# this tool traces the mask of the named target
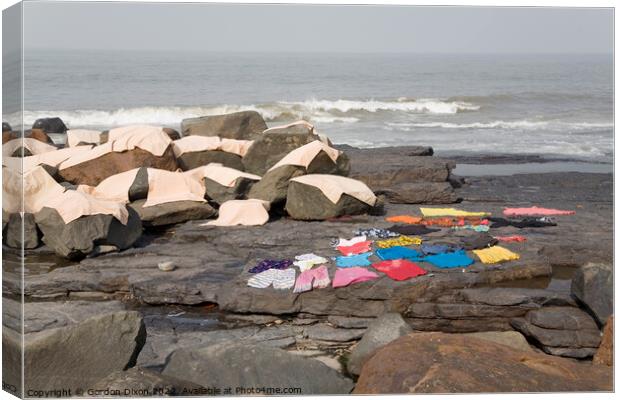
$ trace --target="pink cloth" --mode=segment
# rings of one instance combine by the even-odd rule
[[[101,140],[100,136],[101,132],[96,130],[78,129],[71,129],[66,132],[67,140],[67,144],[69,147],[73,147],[77,146],[80,142],[96,144],[96,145],[100,144]]]
[[[505,216],[542,216],[565,215],[570,215],[575,214],[575,211],[544,208],[535,206],[527,208],[505,208],[503,212]]]
[[[148,207],[170,202],[183,201],[192,201],[204,203],[205,188],[201,182],[191,175],[186,174],[182,172],[174,172],[152,168],[147,168],[149,186],[147,200],[142,207]]]
[[[355,243],[349,246],[338,246],[337,249],[342,255],[347,256],[352,255],[359,254],[371,251],[371,241],[364,241],[362,242]]]
[[[51,199],[65,192],[65,188],[56,182],[41,166],[38,166],[22,174],[4,167],[2,173],[3,178],[2,205],[3,210],[9,213],[21,212],[36,213],[46,206]]]
[[[176,157],[178,157],[185,153],[207,151],[214,151],[218,150],[230,153],[236,154],[242,157],[246,154],[253,141],[222,138],[215,136],[200,136],[192,135],[184,137],[173,142],[173,150]]]
[[[297,177],[290,180],[291,182],[295,182],[316,187],[334,204],[338,203],[342,195],[346,194],[355,198],[371,206],[376,205],[376,196],[368,186],[362,182],[354,179],[335,175],[321,174],[310,174]]]
[[[22,171],[25,173],[43,164],[55,167],[57,167],[66,160],[84,153],[90,152],[92,147],[91,145],[83,145],[70,148],[66,148],[25,157],[3,157],[3,166],[15,171]]]
[[[45,143],[35,139],[29,138],[25,138],[21,139],[20,138],[16,139],[13,139],[9,141],[2,145],[2,157],[10,157],[18,148],[23,147],[28,150],[29,150],[31,154],[35,155],[58,150],[55,146]]]
[[[233,187],[238,179],[243,177],[253,180],[261,180],[260,176],[243,172],[232,168],[226,167],[218,163],[209,163],[208,165],[195,168],[184,173],[203,183],[202,178],[207,178],[216,182],[223,186],[229,187]]]
[[[111,215],[124,225],[128,223],[128,211],[124,204],[117,202],[97,199],[85,193],[79,192],[75,190],[69,190],[52,198],[47,199],[45,203],[45,207],[53,208],[59,213],[66,225],[81,216],[101,214]]]
[[[333,148],[318,140],[312,142],[291,151],[273,166],[268,170],[271,171],[281,166],[288,165],[300,166],[306,168],[307,168],[316,157],[322,151],[326,153],[335,164],[341,153],[339,150]]]
[[[212,225],[219,226],[229,226],[244,225],[248,226],[257,225],[264,225],[269,219],[268,211],[270,206],[268,202],[256,199],[249,199],[247,200],[230,200],[225,202],[220,206],[217,220],[206,223],[200,226]]]
[[[304,292],[309,291],[313,288],[325,288],[329,286],[330,282],[329,274],[326,265],[322,265],[318,267],[319,268],[306,270],[301,273],[297,279],[294,289],[294,293],[300,293]]]
[[[110,176],[102,181],[95,187],[87,185],[78,185],[77,190],[90,195],[101,200],[107,200],[121,202],[125,203],[129,202],[129,190],[135,179],[140,168],[134,168],[134,169]]]
[[[517,235],[514,235],[510,236],[495,236],[494,238],[501,242],[523,242],[527,240],[524,236]]]
[[[351,268],[338,269],[336,270],[332,285],[335,288],[348,286],[348,285],[367,281],[377,279],[379,276],[375,273],[364,268],[360,267],[349,267]]]

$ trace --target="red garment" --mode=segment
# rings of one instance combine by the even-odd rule
[[[501,242],[523,242],[527,240],[524,236],[518,235],[514,235],[510,236],[497,236],[494,238]]]
[[[392,279],[399,281],[406,280],[418,276],[425,275],[427,272],[415,263],[405,259],[398,259],[394,260],[386,260],[372,264],[373,267],[379,271],[384,273]]]
[[[349,246],[338,246],[337,248],[344,256],[355,255],[371,251],[371,241],[362,241],[364,242],[359,242]]]

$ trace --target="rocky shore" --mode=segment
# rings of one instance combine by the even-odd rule
[[[451,174],[456,162],[434,156],[429,147],[366,149],[337,146],[348,158],[349,177],[365,182],[383,203],[380,211],[317,221],[303,221],[272,213],[267,225],[244,227],[202,226],[206,220],[198,216],[179,223],[153,223],[131,247],[122,251],[94,253],[74,262],[58,256],[48,245],[26,251],[23,283],[17,250],[3,246],[3,363],[18,359],[19,295],[24,288],[27,379],[41,389],[61,382],[72,389],[132,388],[138,392],[193,395],[209,394],[213,388],[244,387],[300,388],[296,394],[439,393],[534,391],[612,391],[610,328],[608,320],[613,313],[613,199],[611,174],[562,173],[462,178]],[[468,211],[484,211],[500,216],[504,207],[537,206],[574,210],[575,214],[555,218],[557,225],[540,228],[492,227],[492,236],[524,235],[528,241],[504,245],[521,256],[519,260],[500,264],[475,263],[467,268],[443,269],[424,264],[429,274],[400,282],[383,276],[376,280],[336,289],[331,287],[302,293],[248,287],[248,269],[263,259],[282,259],[309,252],[330,257],[338,255],[330,244],[331,238],[352,237],[356,229],[389,228],[388,215],[419,215],[419,204],[449,204]],[[422,236],[428,243],[457,241],[479,233],[444,229]],[[54,363],[35,362],[38,352],[54,352]],[[92,352],[106,355],[95,362],[85,363]],[[493,378],[489,370],[502,371],[502,379]],[[157,268],[163,263],[172,263],[172,271]],[[73,351],[60,351],[66,342]],[[337,268],[330,262],[330,275]]]

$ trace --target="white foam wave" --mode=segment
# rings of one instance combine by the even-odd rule
[[[380,111],[394,111],[411,112],[435,114],[455,114],[461,111],[473,111],[477,110],[481,107],[471,103],[460,101],[447,101],[436,99],[424,99],[412,100],[405,98],[400,98],[396,101],[388,101],[366,100],[363,101],[339,99],[334,101],[330,100],[318,100],[314,99],[301,102],[279,102],[281,104],[300,107],[312,111],[338,111],[342,113],[346,113],[352,111],[363,111],[373,113]]]
[[[411,128],[433,128],[456,129],[517,129],[528,130],[551,129],[568,129],[579,130],[598,129],[613,128],[613,123],[572,122],[558,121],[530,121],[526,120],[510,121],[500,121],[466,123],[461,124],[446,122],[430,122],[408,123],[399,123],[387,122],[386,126],[406,130],[411,130]]]

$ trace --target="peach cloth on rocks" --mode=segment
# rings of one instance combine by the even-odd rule
[[[323,150],[332,160],[335,164],[341,153],[339,150],[332,148],[326,144],[318,140],[312,142],[291,151],[273,166],[268,170],[270,171],[284,165],[291,165],[300,166],[307,168],[317,155]]]
[[[23,174],[3,167],[3,210],[9,213],[21,212],[36,213],[47,204],[48,200],[64,192],[65,188],[59,184],[41,167],[38,166]],[[22,198],[22,183],[23,185],[23,201]],[[24,202],[22,211],[22,201]]]
[[[243,172],[232,168],[226,167],[218,163],[209,163],[208,165],[195,168],[184,173],[189,175],[202,182],[202,178],[207,178],[227,187],[233,187],[237,179],[242,177],[254,180],[261,180],[260,176]]]
[[[66,225],[82,216],[102,214],[111,215],[118,220],[125,226],[128,220],[128,211],[123,203],[98,199],[85,193],[74,190],[68,190],[62,193],[47,199],[44,206],[55,209],[62,218]]]
[[[507,216],[542,216],[565,215],[571,215],[575,214],[575,211],[569,210],[563,210],[546,208],[542,208],[535,206],[527,208],[504,208],[503,214]]]
[[[238,155],[242,157],[246,154],[253,141],[247,140],[241,140],[222,138],[215,136],[205,137],[207,136],[195,136],[193,135],[184,137],[173,142],[173,149],[176,157],[178,157],[185,153],[205,151],[209,150],[214,151],[218,150]]]
[[[307,121],[303,120],[299,120],[292,123],[275,127],[269,128],[263,131],[263,133],[268,133],[275,130],[284,129],[299,125],[303,125],[310,129],[311,132],[315,131],[314,130],[314,126],[310,123]]]
[[[66,148],[35,155],[21,158],[19,157],[3,157],[3,165],[15,171],[22,171],[22,161],[23,163],[23,172],[25,173],[37,167],[37,166],[45,164],[53,167],[57,167],[66,160],[73,157],[90,151],[92,147],[87,145],[70,148]]]
[[[94,148],[88,152],[74,156],[63,162],[60,166],[61,170],[95,159],[112,152],[122,152],[138,148],[147,151],[156,156],[162,156],[172,141],[168,135],[163,131],[161,127],[156,127],[139,125],[110,130],[107,142]]]
[[[268,202],[256,199],[250,199],[248,200],[230,200],[225,202],[220,206],[218,219],[201,225],[202,226],[212,225],[215,226],[229,226],[244,225],[248,226],[257,225],[264,225],[269,219],[268,211],[270,206]]]
[[[372,191],[363,182],[349,178],[335,175],[319,174],[305,175],[291,179],[291,181],[316,187],[321,190],[328,199],[335,204],[339,201],[342,195],[346,194],[355,198],[371,206],[376,205],[376,197]]]
[[[18,148],[23,147],[29,150],[33,155],[42,154],[44,153],[58,150],[55,146],[48,144],[32,138],[25,138],[21,139],[13,139],[9,141],[2,145],[2,157],[10,157]]]
[[[194,177],[183,172],[174,172],[152,168],[147,168],[149,189],[147,199],[142,207],[148,207],[170,202],[181,201],[188,201],[207,202],[204,198],[205,192],[205,188],[203,184]]]
[[[82,142],[96,144],[96,145],[100,144],[101,140],[100,136],[101,132],[96,130],[78,129],[72,129],[67,131],[67,145],[70,147],[74,147],[78,145],[78,143]]]
[[[77,190],[91,195],[97,199],[115,201],[126,203],[129,202],[129,190],[135,179],[140,168],[134,168],[134,169],[111,176],[103,180],[95,187],[87,185],[78,185]]]

